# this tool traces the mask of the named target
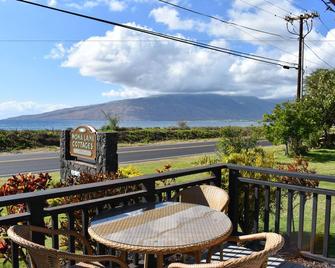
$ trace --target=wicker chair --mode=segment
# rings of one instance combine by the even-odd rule
[[[93,255],[93,250],[88,241],[84,237],[73,231],[63,230],[56,230],[28,225],[16,225],[10,227],[7,233],[11,240],[22,247],[27,249],[30,258],[31,268],[62,268],[64,261],[73,261],[77,264],[71,267],[99,268],[106,267],[99,262],[113,262],[119,264],[121,268],[128,268],[127,264],[119,257],[108,255]],[[31,241],[32,232],[39,233],[51,236],[56,235],[72,236],[82,243],[87,249],[88,255],[84,255],[67,252],[51,248],[48,248],[42,245],[37,244]]]
[[[174,200],[189,203],[203,205],[208,206],[213,209],[226,213],[228,209],[229,197],[226,191],[218,187],[209,185],[202,185],[198,186],[194,186],[189,188],[187,188],[181,191],[175,195]]]
[[[232,237],[227,240],[230,241],[240,243],[244,243],[250,241],[261,240],[265,240],[265,245],[263,250],[238,258],[233,258],[223,261],[214,263],[194,264],[171,263],[167,268],[265,268],[267,265],[268,256],[276,253],[282,248],[284,244],[284,240],[282,236],[278,234],[274,233],[260,233],[258,234],[247,235],[236,237]]]

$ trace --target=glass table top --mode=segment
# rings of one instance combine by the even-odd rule
[[[165,203],[145,204],[141,207],[137,207],[116,215],[113,212],[98,216],[91,221],[89,232],[95,238],[101,238],[100,242],[111,242],[114,246],[118,244],[127,245],[134,247],[149,248],[161,247],[174,248],[191,246],[193,245],[210,243],[210,241],[222,239],[230,234],[232,227],[230,219],[223,213],[204,206],[186,203],[172,202],[163,202]]]

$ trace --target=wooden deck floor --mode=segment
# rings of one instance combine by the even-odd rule
[[[251,250],[246,248],[237,246],[229,245],[223,249],[223,260],[226,260],[232,258],[236,258],[243,257],[243,256],[251,254],[252,252]],[[287,262],[282,258],[274,256],[273,256],[269,258],[268,263],[268,268],[302,268],[306,266],[295,264]],[[214,254],[213,253],[212,260],[213,262],[218,261],[220,261],[220,253],[218,252]],[[206,262],[205,258],[204,260],[203,258],[202,262]]]

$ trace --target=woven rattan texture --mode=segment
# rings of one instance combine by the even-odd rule
[[[196,204],[207,206],[218,211],[227,212],[228,208],[229,198],[228,193],[221,188],[211,185],[202,185],[198,186],[194,186],[183,190],[178,193],[173,199],[178,200],[181,202]]]
[[[90,235],[99,242],[111,247],[124,250],[148,253],[158,253],[183,252],[205,248],[224,241],[231,231],[231,223],[229,219],[225,214],[209,208],[209,207],[185,203],[174,203],[164,207],[146,211],[138,215],[130,216],[116,220],[103,222],[100,219],[96,224],[93,220],[89,230]]]
[[[260,234],[255,234],[229,238],[228,240],[240,243],[243,243],[249,241],[261,240],[265,240],[265,246],[263,250],[257,252],[253,252],[252,254],[238,258],[231,258],[225,261],[213,263],[195,264],[172,263],[167,268],[266,268],[267,262],[268,257],[276,253],[283,247],[284,243],[284,239],[281,235],[274,233],[258,233]]]
[[[106,261],[110,261],[119,264],[121,268],[126,268],[127,264],[118,257],[107,255],[98,255],[100,256],[91,255],[77,254],[63,251],[51,248],[32,242],[32,232],[50,235],[61,235],[69,237],[72,236],[76,238],[85,246],[89,254],[94,253],[88,242],[85,238],[73,231],[63,230],[57,230],[28,225],[16,225],[10,227],[7,232],[10,239],[21,247],[26,248],[28,253],[29,253],[31,262],[30,267],[35,268],[63,268],[62,262],[66,260],[71,260],[76,262],[79,268],[86,263],[86,267],[96,268],[99,262]]]

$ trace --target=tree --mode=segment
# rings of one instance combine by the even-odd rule
[[[102,110],[102,112],[106,118],[107,122],[107,124],[102,127],[102,131],[117,131],[119,128],[120,119],[118,115],[112,115]]]
[[[303,102],[284,102],[286,103],[279,104],[275,107],[271,114],[264,114],[264,120],[265,124],[264,125],[267,139],[275,144],[286,144],[286,155],[291,151],[295,155],[299,155],[305,152],[307,149],[303,141],[307,141],[310,137],[316,131],[316,124],[312,115],[311,111],[307,110]]]
[[[257,137],[254,133],[254,131],[250,133],[245,133],[245,132],[242,128],[234,127],[227,127],[222,130],[222,137],[218,143],[217,148],[218,146],[218,152],[225,155],[228,155],[232,153],[240,153],[244,150],[249,151],[247,150],[252,149],[256,147],[257,141]]]
[[[325,144],[327,147],[330,145],[329,132],[330,128],[335,125],[335,70],[318,69],[320,70],[317,70],[307,77],[305,83],[306,95],[303,101],[306,108],[312,112],[319,129],[321,129],[323,132]]]
[[[183,129],[189,129],[190,127],[188,125],[187,121],[178,121],[177,124],[178,128]]]

